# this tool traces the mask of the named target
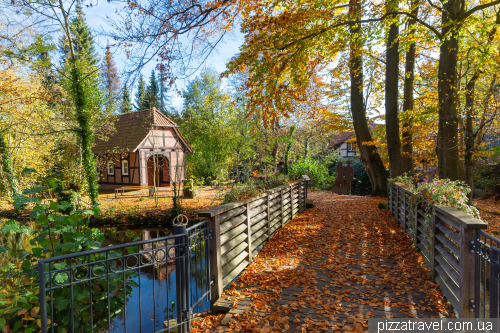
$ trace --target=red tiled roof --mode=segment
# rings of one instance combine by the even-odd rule
[[[334,148],[334,147],[339,145],[348,140],[353,134],[353,132],[344,132],[340,134],[333,138],[329,145],[330,148]]]
[[[135,151],[149,133],[153,125],[172,126],[172,128],[183,144],[187,152],[193,152],[193,150],[183,137],[175,123],[156,109],[152,109],[129,113],[120,115],[115,123],[115,130],[112,134],[108,136],[106,140],[96,138],[93,150],[94,153],[116,152],[131,152]]]

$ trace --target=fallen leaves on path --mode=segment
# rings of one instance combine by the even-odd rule
[[[240,276],[236,283],[222,296],[232,301],[244,299],[251,300],[251,306],[242,314],[234,314],[226,328],[219,327],[218,332],[281,332],[291,329],[304,332],[339,331],[367,331],[367,318],[424,317],[453,316],[450,308],[434,280],[430,276],[419,254],[412,248],[410,239],[387,210],[379,210],[376,205],[385,198],[377,198],[350,196],[339,196],[328,192],[318,191],[310,193],[309,197],[314,200],[316,206],[296,216],[294,220],[278,231]],[[195,328],[192,332],[201,332]]]
[[[499,237],[500,233],[500,199],[495,204],[494,200],[494,196],[484,200],[475,199],[473,202],[480,210],[481,217],[484,221],[488,223],[488,229],[485,231],[487,232],[495,237]]]

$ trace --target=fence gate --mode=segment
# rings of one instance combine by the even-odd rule
[[[475,309],[475,316],[478,318],[500,318],[500,300],[499,296],[500,290],[500,240],[480,230],[476,230],[475,251],[476,256],[475,261],[475,300],[472,301],[472,305]]]
[[[42,332],[106,332],[110,333],[133,332],[155,333],[160,332],[190,332],[191,314],[204,311],[209,307],[209,281],[208,243],[209,239],[207,222],[203,221],[191,227],[181,226],[174,227],[174,235],[158,238],[147,239],[140,241],[40,260],[38,264],[41,324]]]

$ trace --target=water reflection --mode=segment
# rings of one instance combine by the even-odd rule
[[[135,270],[139,274],[131,280],[139,287],[132,287],[128,297],[126,309],[112,320],[110,333],[135,332],[153,332],[165,329],[165,324],[169,322],[174,326],[177,315],[176,311],[176,269],[174,260],[169,260],[161,264],[152,265]],[[102,243],[102,247],[123,244],[137,240],[151,240],[170,235],[165,229],[149,230],[128,230],[102,229],[107,239]],[[192,249],[191,258],[191,273],[190,284],[193,303],[197,301],[199,297],[205,293],[207,281],[204,272],[207,267],[205,260],[204,243]],[[209,310],[209,300],[203,299],[197,307],[198,312]],[[155,248],[161,248],[174,243],[173,239],[166,244],[162,242],[155,242]],[[150,262],[152,253],[146,252],[141,257],[144,262]],[[140,251],[147,251],[152,250],[151,243],[143,245]],[[172,248],[168,254],[169,259],[175,257]],[[135,262],[126,262],[129,267],[135,266]]]

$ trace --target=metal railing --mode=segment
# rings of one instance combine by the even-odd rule
[[[475,274],[476,278],[475,289],[476,300],[475,309],[475,314],[477,318],[500,318],[500,244],[500,240],[480,230],[476,231],[475,250],[476,254],[475,269]]]
[[[191,316],[193,309],[197,312],[209,303],[208,240],[207,220],[188,228],[182,226],[178,228],[174,227],[174,235],[158,238],[140,241],[40,260],[38,266],[40,289],[40,307],[42,332],[59,332],[60,327],[70,332],[189,332]]]

